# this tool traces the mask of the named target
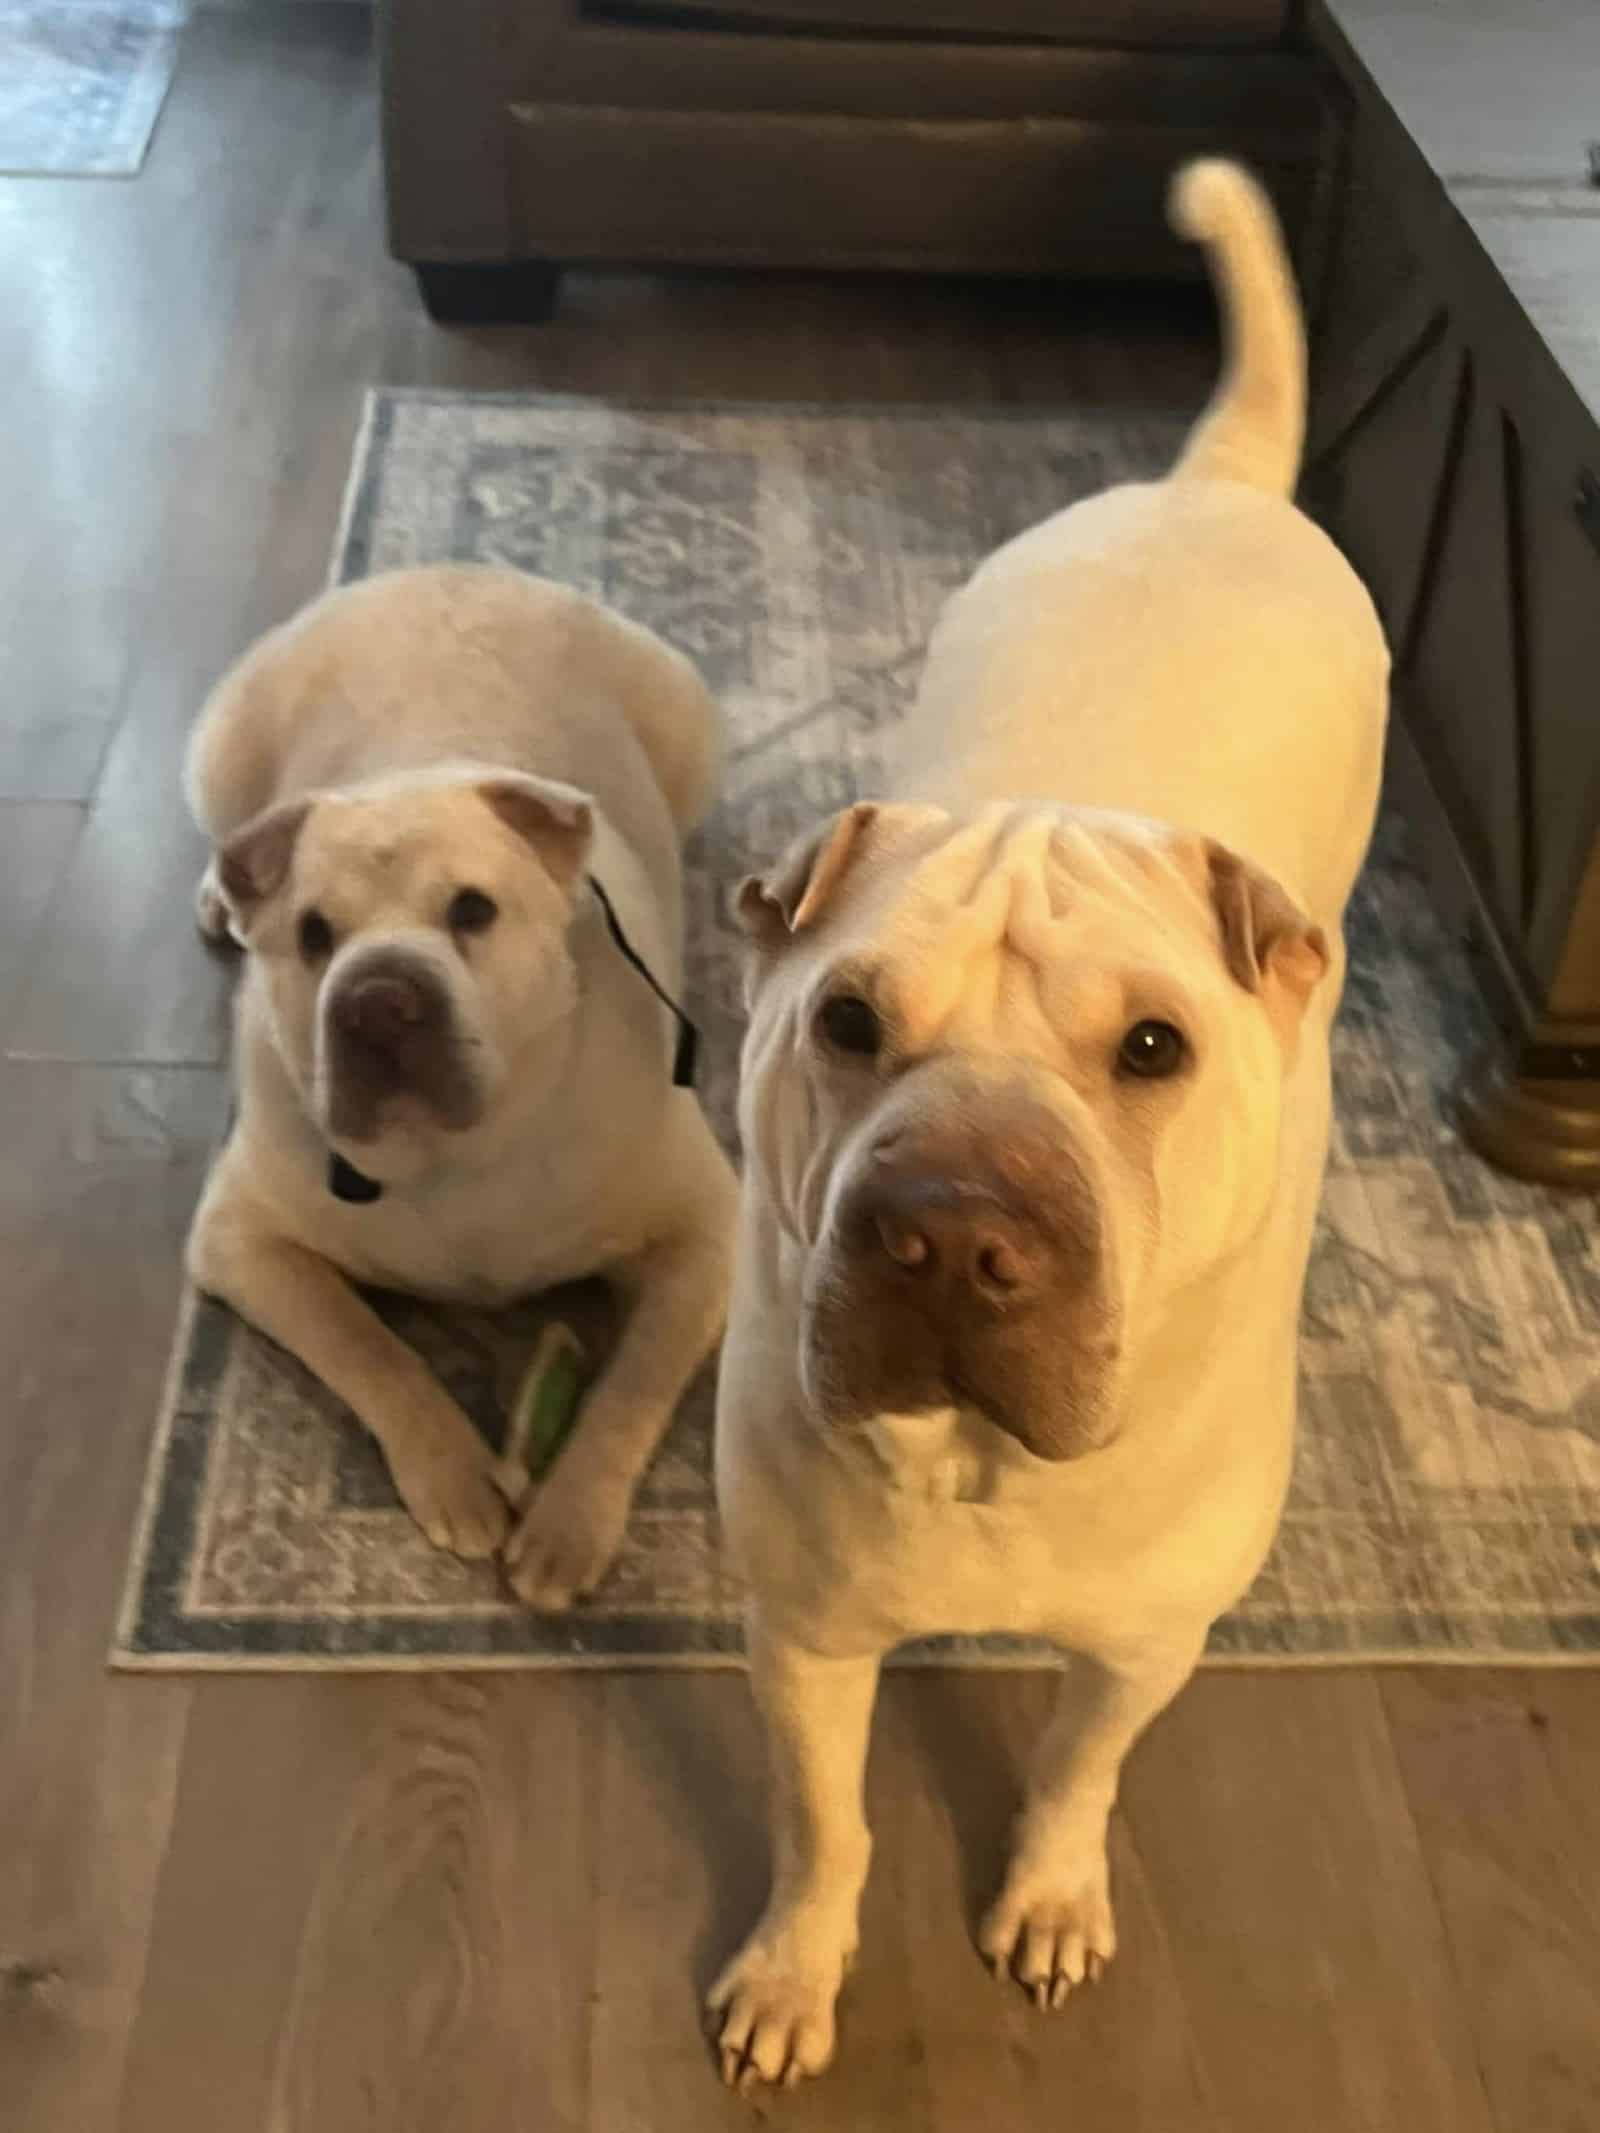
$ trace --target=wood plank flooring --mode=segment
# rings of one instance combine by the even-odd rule
[[[573,279],[554,325],[534,333],[441,333],[381,249],[370,49],[363,11],[335,6],[201,13],[147,168],[135,182],[0,182],[0,373],[6,375],[8,542],[0,553],[0,1747],[0,2119],[9,2133],[676,2133],[748,2125],[751,2108],[721,2094],[697,2035],[697,1993],[761,1899],[760,1738],[738,1676],[111,1679],[102,1666],[177,1289],[181,1237],[224,1106],[222,978],[191,940],[187,898],[198,857],[175,782],[183,730],[220,665],[321,582],[363,390],[376,381],[735,397],[1199,400],[1212,360],[1204,338],[1096,295],[777,280]],[[902,1676],[884,1694],[869,1784],[879,1844],[838,2069],[819,2089],[759,2108],[799,2129],[1115,2133],[1579,2133],[1600,2121],[1600,1682],[1594,1674],[1206,1675],[1135,1757],[1115,1840],[1124,1952],[1101,1991],[1048,2018],[987,1978],[968,1936],[995,1873],[1044,1684],[1028,1677]]]

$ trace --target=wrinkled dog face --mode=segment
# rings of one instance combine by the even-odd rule
[[[573,1011],[576,984],[565,935],[591,838],[591,810],[581,794],[547,781],[462,767],[421,776],[395,777],[352,794],[320,797],[278,808],[235,835],[218,855],[218,878],[267,991],[276,1044],[309,1114],[328,1139],[382,1152],[385,1142],[469,1130],[490,1114],[518,1056]]]
[[[1043,1458],[1070,1458],[1110,1439],[1126,1359],[1163,1303],[1243,1245],[1263,1220],[1275,1176],[1283,1080],[1305,1003],[1326,968],[1325,944],[1273,883],[1216,845],[1134,819],[1050,808],[994,808],[963,822],[930,808],[861,806],[848,811],[739,893],[738,914],[753,943],[741,1106],[744,1145],[805,1264],[801,1371],[813,1407],[839,1424],[957,1404],[974,1407]]]

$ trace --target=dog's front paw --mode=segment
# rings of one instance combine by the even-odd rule
[[[593,1590],[606,1572],[621,1545],[629,1508],[629,1493],[604,1480],[575,1476],[564,1483],[559,1462],[548,1480],[539,1486],[504,1550],[507,1579],[520,1599],[537,1612],[558,1612]]]
[[[1115,1954],[1116,1940],[1104,1846],[1099,1844],[1084,1858],[1013,1862],[1001,1893],[979,1930],[979,1946],[998,1976],[1008,1971],[1040,2008],[1061,2009],[1076,1985],[1097,1982]]]
[[[708,2018],[725,2085],[746,2092],[765,2082],[787,2086],[824,2071],[834,2055],[836,1999],[853,1951],[853,1939],[809,1911],[797,1910],[761,1924],[719,1977],[707,1997]]]
[[[516,1484],[463,1415],[384,1444],[395,1486],[416,1523],[433,1545],[468,1560],[492,1557],[506,1539],[513,1508],[507,1497]]]

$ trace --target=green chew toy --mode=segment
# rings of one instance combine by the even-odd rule
[[[513,1403],[507,1434],[506,1455],[521,1464],[533,1479],[538,1479],[553,1461],[576,1421],[581,1395],[583,1348],[570,1328],[554,1321],[543,1330]]]

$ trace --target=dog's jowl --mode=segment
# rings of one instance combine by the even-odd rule
[[[1104,1837],[1124,1754],[1192,1672],[1210,1625],[1255,1577],[1273,1537],[1290,1471],[1299,1304],[1329,1125],[1328,1037],[1343,981],[1342,913],[1373,827],[1386,711],[1388,657],[1371,601],[1337,551],[1291,504],[1303,431],[1304,349],[1299,309],[1271,207],[1243,171],[1205,162],[1178,175],[1173,218],[1212,257],[1231,341],[1220,388],[1168,477],[1078,503],[995,553],[944,610],[886,795],[826,823],[738,899],[751,947],[740,1111],[746,1162],[740,1251],[718,1403],[718,1489],[726,1532],[749,1591],[749,1657],[774,1761],[771,1894],[765,1914],[712,1990],[711,2014],[727,2079],[789,2081],[827,2064],[869,1856],[861,1782],[879,1660],[915,1634],[1004,1632],[1052,1637],[1069,1657],[1004,1881],[980,1932],[983,1952],[1045,2007],[1098,1976],[1116,1946]]]

